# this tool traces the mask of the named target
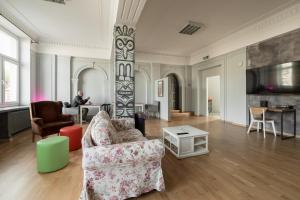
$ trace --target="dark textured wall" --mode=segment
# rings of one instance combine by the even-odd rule
[[[293,31],[270,39],[247,47],[247,68],[253,68],[271,65],[284,63],[292,61],[296,61],[300,60],[300,29]],[[261,100],[267,100],[271,106],[282,105],[294,105],[297,110],[297,130],[298,136],[300,133],[300,95],[247,95],[247,106],[259,106]],[[293,133],[293,121],[292,114],[288,114],[285,118],[284,125],[284,132]],[[280,115],[276,114],[268,113],[269,118],[275,119],[276,127],[277,131],[279,131],[281,127],[280,124]]]
[[[248,68],[262,67],[263,66],[277,64],[285,63],[287,62],[300,60],[300,29],[275,37],[257,44],[252,45],[247,47],[247,52]]]

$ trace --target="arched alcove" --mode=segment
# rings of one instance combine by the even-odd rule
[[[99,104],[105,103],[108,101],[109,93],[109,89],[110,87],[107,73],[104,69],[98,66],[93,66],[85,65],[80,68],[73,74],[72,83],[72,89],[73,93],[72,96],[74,97],[77,93],[78,90],[83,90],[85,96],[90,96],[91,98],[91,102]]]
[[[99,104],[100,103],[104,103],[106,100],[106,95],[107,97],[106,91],[106,87],[108,87],[106,78],[100,70],[92,69],[85,69],[79,74],[78,81],[78,90],[79,90],[83,91],[85,96],[89,96],[91,98],[91,102]]]

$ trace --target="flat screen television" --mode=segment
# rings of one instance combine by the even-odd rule
[[[267,66],[256,68],[246,70],[246,80],[247,94],[275,95],[278,94],[296,94],[300,95],[300,61],[291,62],[275,65]]]

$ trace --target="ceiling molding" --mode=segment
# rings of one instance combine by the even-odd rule
[[[10,21],[16,26],[23,31],[30,37],[34,40],[38,41],[38,36],[39,30],[35,27],[32,24],[29,20],[25,17],[13,6],[5,0],[1,0],[3,1],[0,1],[0,13],[6,18]]]
[[[54,41],[40,40],[39,43],[40,44],[56,46],[67,46],[77,48],[87,48],[96,49],[94,48],[101,49],[108,49],[106,48],[101,47],[103,46],[98,45],[94,44],[96,45],[92,45],[81,43],[70,43]]]
[[[110,59],[111,49],[97,48],[79,46],[69,45],[57,43],[48,43],[42,42],[38,44],[36,48],[36,52],[41,53],[59,55],[67,56],[71,56],[87,58],[89,58]]]
[[[116,24],[126,24],[135,27],[135,26],[139,19],[142,11],[144,7],[147,0],[119,0],[119,3],[117,15]]]
[[[189,57],[183,56],[178,56],[162,54],[150,53],[142,52],[138,51],[135,56],[136,62],[155,63],[163,64],[178,65],[188,65],[189,61]]]
[[[235,32],[230,35],[223,38],[191,54],[189,64],[192,65],[203,61],[203,57],[208,56],[211,58],[219,56],[230,52],[267,39],[273,37],[277,36],[284,33],[300,28],[300,2],[292,6],[287,8],[246,27],[239,30]]]

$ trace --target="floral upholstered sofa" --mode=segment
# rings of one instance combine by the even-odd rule
[[[82,139],[83,149],[83,160],[82,164],[84,175],[83,188],[81,194],[80,199],[85,200],[120,200],[138,196],[152,190],[163,191],[165,187],[161,166],[161,160],[164,155],[164,148],[162,143],[159,139],[147,140],[140,131],[134,128],[134,121],[131,119],[117,119],[111,120],[105,112],[99,112],[92,120],[87,129]]]

